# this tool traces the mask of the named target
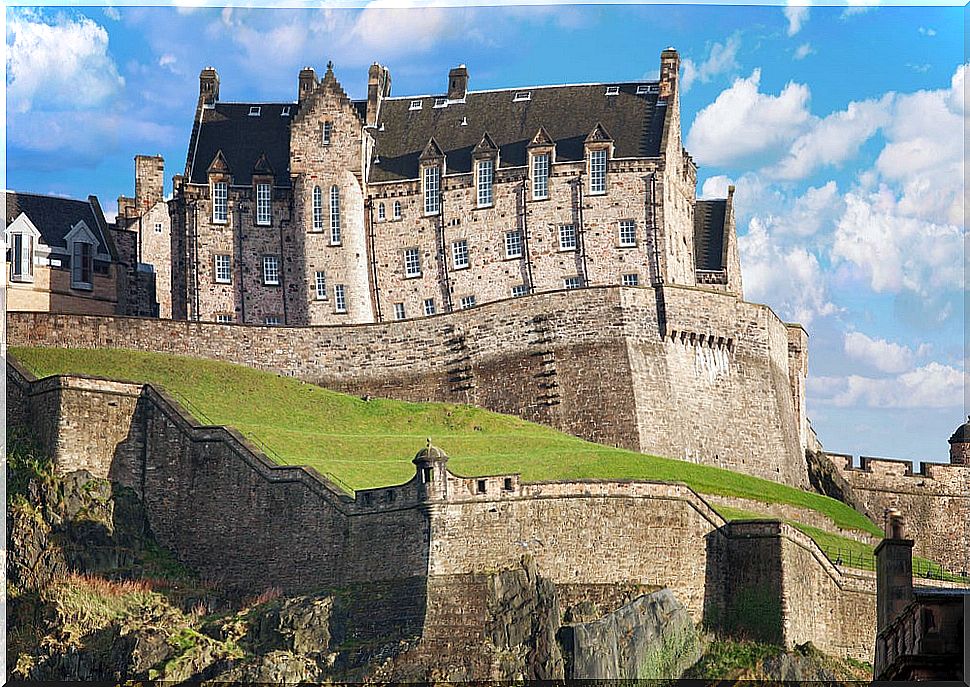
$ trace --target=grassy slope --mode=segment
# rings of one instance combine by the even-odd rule
[[[116,350],[25,349],[11,347],[10,352],[38,377],[63,373],[84,374],[157,384],[182,401],[203,421],[233,426],[246,436],[271,449],[270,455],[283,463],[310,465],[358,489],[404,482],[414,474],[411,459],[429,437],[450,456],[449,467],[456,474],[473,475],[520,473],[525,481],[590,478],[683,481],[700,493],[735,496],[762,501],[787,503],[820,511],[840,526],[880,534],[879,528],[859,512],[833,499],[731,471],[597,445],[522,419],[461,405],[361,399],[247,367],[161,354]]]

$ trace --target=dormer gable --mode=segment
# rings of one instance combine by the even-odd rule
[[[486,131],[478,144],[472,150],[473,158],[480,159],[480,158],[497,157],[499,150],[498,146],[494,142],[488,132]]]
[[[267,158],[266,153],[262,153],[256,161],[252,170],[252,175],[254,178],[259,177],[269,177],[269,181],[271,182],[274,175],[274,171]]]
[[[440,161],[444,159],[444,153],[432,135],[419,157],[419,162],[423,164],[432,163],[436,161]]]
[[[552,138],[548,133],[545,128],[541,126],[534,136],[533,136],[528,145],[529,149],[536,148],[554,147],[554,142]]]
[[[82,243],[91,244],[99,251],[96,255],[97,259],[105,261],[110,261],[110,255],[101,252],[101,244],[99,240],[84,220],[79,220],[65,236],[65,244],[69,252],[73,252],[71,246],[76,243]]]
[[[588,145],[598,143],[612,143],[614,139],[612,137],[601,124],[598,122],[585,139],[584,143]]]
[[[207,169],[207,173],[210,177],[217,176],[229,176],[231,173],[228,163],[221,149],[219,149]]]

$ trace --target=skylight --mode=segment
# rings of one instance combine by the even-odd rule
[[[423,105],[423,100],[410,100],[409,110],[418,110],[422,109]]]
[[[445,98],[436,98],[433,107],[436,108],[442,108],[447,107],[449,101]]]
[[[527,101],[531,100],[531,91],[523,91],[514,93],[513,102]]]
[[[251,106],[249,112],[249,116],[260,116],[261,112],[261,107],[259,106]]]
[[[607,96],[614,96],[619,95],[620,91],[619,86],[607,86],[605,94]]]
[[[290,106],[284,106],[281,112],[281,116],[289,116],[290,114]]]

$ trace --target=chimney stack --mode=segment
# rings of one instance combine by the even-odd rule
[[[912,564],[912,551],[915,541],[905,538],[905,520],[898,510],[892,509],[887,512],[887,520],[885,537],[875,549],[877,580],[877,633],[890,624],[913,599]]]
[[[164,198],[164,159],[160,156],[136,155],[135,160],[135,201],[137,214],[142,215]]]
[[[382,100],[390,95],[391,79],[388,70],[384,67],[377,63],[373,63],[369,69],[368,74],[368,96],[366,114],[366,126],[377,126],[380,107]]]
[[[220,83],[218,74],[215,68],[211,67],[205,67],[200,74],[200,92],[199,99],[201,104],[212,105],[219,100],[219,85]]]
[[[450,100],[461,100],[465,98],[467,91],[469,77],[466,65],[462,64],[457,67],[450,70],[447,97]]]
[[[659,92],[660,98],[665,99],[671,98],[676,90],[679,67],[679,56],[676,50],[671,46],[661,52],[661,62]]]
[[[299,73],[298,88],[298,102],[303,102],[306,97],[310,94],[318,82],[315,74],[315,70],[311,67],[307,66],[302,69]]]

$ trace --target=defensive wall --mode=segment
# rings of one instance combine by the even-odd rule
[[[824,651],[870,660],[875,630],[875,592],[872,576],[852,574],[833,565],[811,539],[781,521],[726,522],[697,494],[684,484],[628,481],[522,482],[517,475],[469,477],[452,474],[441,451],[429,446],[415,458],[416,475],[406,484],[347,493],[309,468],[276,466],[232,429],[199,425],[163,392],[151,386],[69,375],[35,380],[11,359],[7,367],[9,423],[30,425],[63,472],[82,469],[134,488],[143,499],[151,528],[160,542],[185,562],[221,584],[254,592],[274,585],[290,592],[335,585],[385,585],[389,597],[408,600],[406,608],[395,602],[394,612],[406,622],[440,633],[442,624],[459,626],[477,613],[475,604],[465,605],[453,580],[517,565],[523,554],[531,554],[542,577],[566,589],[640,585],[670,587],[696,621],[792,646],[809,640]]]
[[[913,461],[861,456],[859,466],[855,468],[851,454],[825,453],[838,472],[851,488],[856,507],[864,512],[876,523],[884,522],[887,509],[897,509],[904,516],[915,543],[914,554],[939,562],[953,572],[970,571],[970,466],[922,462],[920,470],[914,470]]]
[[[515,414],[603,444],[722,467],[797,486],[808,486],[804,447],[804,378],[807,368],[807,336],[801,326],[782,323],[768,307],[745,302],[732,295],[701,287],[668,286],[660,288],[597,287],[539,294],[433,317],[389,323],[336,326],[279,327],[11,312],[7,319],[9,345],[134,349],[213,358],[269,370],[353,393],[404,399],[470,403],[496,411]]]

